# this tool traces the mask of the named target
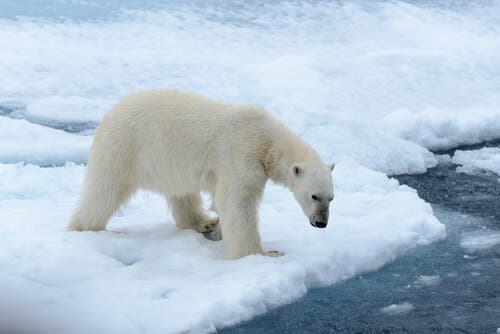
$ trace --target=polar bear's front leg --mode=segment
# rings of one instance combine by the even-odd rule
[[[268,256],[280,256],[284,254],[277,252],[267,252],[263,250],[258,229],[258,205],[264,188],[253,191],[245,188],[241,191],[236,191],[231,194],[218,194],[216,200],[219,211],[219,221],[224,243],[230,256],[234,258],[239,258],[253,254],[260,254]]]
[[[225,201],[223,208],[219,213],[219,221],[225,246],[231,257],[236,258],[240,258],[252,254],[263,254],[260,237],[258,230],[257,204],[255,200],[242,198],[232,198]]]

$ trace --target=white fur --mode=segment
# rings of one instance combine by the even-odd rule
[[[311,194],[319,194],[326,198],[334,196],[330,171],[333,167],[325,164],[314,150],[267,112],[255,106],[236,106],[219,103],[198,95],[174,90],[150,90],[128,96],[115,106],[104,118],[97,130],[89,157],[85,186],[79,206],[72,219],[69,228],[73,230],[104,230],[108,221],[115,211],[139,189],[146,189],[164,194],[171,207],[176,224],[181,228],[190,228],[202,233],[218,227],[217,220],[210,219],[201,207],[200,191],[208,191],[212,196],[215,210],[219,216],[221,232],[228,252],[235,258],[257,253],[274,256],[280,252],[265,252],[262,248],[257,224],[258,218],[258,206],[268,177],[292,190],[308,218],[314,214],[316,205],[310,198]]]

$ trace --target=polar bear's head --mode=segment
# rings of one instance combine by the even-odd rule
[[[331,173],[335,166],[334,164],[328,165],[319,159],[314,163],[301,163],[293,164],[291,172],[291,177],[290,188],[293,193],[295,198],[302,208],[303,212],[309,219],[310,224],[315,227],[322,228],[326,227],[328,223],[329,213],[329,206],[334,197],[333,183]]]

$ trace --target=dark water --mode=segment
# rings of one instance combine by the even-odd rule
[[[496,176],[487,174],[476,176],[456,173],[454,165],[441,165],[422,175],[406,175],[396,177],[401,182],[417,189],[421,197],[433,204],[435,214],[447,227],[447,238],[441,241],[411,250],[380,270],[362,275],[330,287],[312,290],[297,302],[280,307],[241,325],[220,331],[220,333],[496,333],[500,325],[500,245],[480,251],[470,251],[459,245],[466,232],[500,230],[500,184]],[[399,303],[409,302],[416,308],[404,314],[394,315],[383,313],[380,308]],[[434,276],[436,283],[429,285],[423,284],[417,280],[421,275]]]

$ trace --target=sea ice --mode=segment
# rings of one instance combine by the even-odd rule
[[[337,194],[332,206],[330,226],[322,230],[312,228],[289,192],[275,185],[269,185],[263,198],[260,227],[264,248],[283,251],[286,255],[280,258],[251,256],[238,260],[229,260],[221,242],[213,242],[194,232],[180,230],[175,227],[162,198],[148,193],[140,193],[111,220],[108,232],[67,232],[65,228],[76,202],[85,168],[72,163],[53,168],[19,164],[0,164],[0,223],[1,227],[0,276],[0,309],[10,307],[8,319],[0,319],[4,326],[22,325],[28,331],[36,326],[39,333],[54,331],[54,326],[67,333],[133,333],[141,330],[150,333],[207,332],[242,321],[278,305],[289,302],[303,295],[308,287],[332,284],[365,271],[375,270],[409,247],[429,243],[444,236],[444,226],[434,218],[431,207],[418,197],[415,191],[380,173],[374,172],[347,158],[337,164],[334,174]],[[33,322],[11,323],[20,316]]]
[[[457,109],[448,111],[436,109],[428,108],[418,112],[405,109],[395,111],[386,115],[381,119],[380,124],[387,132],[392,134],[420,144],[425,147],[434,150],[451,148],[466,144],[472,144],[484,141],[498,138],[498,133],[500,133],[500,112],[497,108],[476,110],[462,109]]]
[[[25,120],[13,119],[0,116],[0,162],[7,163],[14,163],[20,161],[28,163],[34,163],[47,166],[64,164],[67,161],[82,163],[87,161],[88,152],[91,144],[92,138],[87,136],[80,136],[67,133],[61,130],[57,130],[31,123]]]
[[[457,150],[452,158],[452,162],[461,166],[457,167],[457,171],[469,174],[472,174],[480,172],[493,172],[500,176],[500,148],[496,147],[487,147],[476,150]]]
[[[117,101],[96,98],[94,99],[85,98],[78,96],[61,97],[54,96],[37,99],[26,106],[26,112],[28,117],[47,120],[64,121],[68,122],[72,121],[81,122],[87,122],[97,124],[99,123],[103,116]]]
[[[39,98],[31,102],[26,106],[26,110],[24,116],[27,120],[35,123],[58,128],[63,128],[77,132],[83,130],[93,129],[97,126],[105,113],[117,102],[113,100],[94,98],[86,98],[79,96],[70,96],[66,97],[52,96],[51,97]]]
[[[441,281],[441,279],[439,275],[420,275],[414,282],[415,285],[420,286],[431,286],[439,284]]]
[[[381,308],[381,312],[391,315],[397,315],[409,313],[411,311],[415,309],[415,308],[411,303],[407,302],[404,302],[400,304],[392,304],[388,306]]]
[[[500,231],[484,230],[469,232],[462,234],[461,245],[464,248],[470,251],[476,251],[485,249],[493,247],[500,244]]]
[[[6,47],[0,55],[0,104],[13,101],[26,107],[26,116],[45,124],[71,121],[96,123],[112,103],[135,91],[152,88],[176,88],[198,92],[215,99],[231,103],[257,104],[267,109],[320,150],[324,157],[331,160],[350,157],[373,169],[391,174],[422,172],[438,163],[428,149],[442,148],[494,138],[498,135],[500,128],[498,77],[496,69],[500,67],[499,28],[497,19],[498,5],[494,2],[481,6],[470,6],[465,11],[403,2],[351,3],[320,1],[312,4],[299,2],[258,4],[250,1],[245,7],[222,2],[208,6],[198,1],[183,6],[177,2],[165,3],[154,10],[118,10],[128,2],[114,2],[117,14],[103,20],[40,19],[21,16],[0,20],[0,39]]]

